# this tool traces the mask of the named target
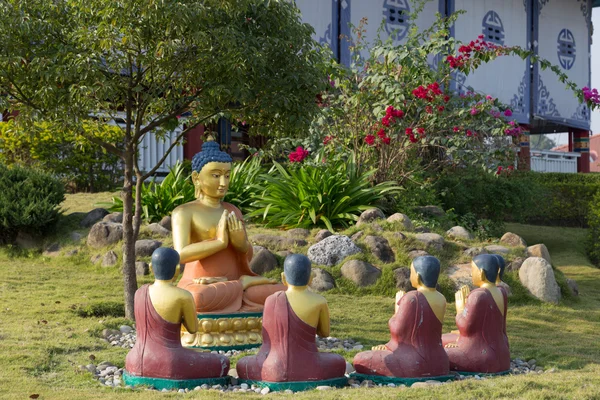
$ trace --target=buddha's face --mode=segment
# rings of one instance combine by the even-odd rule
[[[215,162],[211,162],[206,164],[199,173],[194,171],[192,174],[192,179],[195,187],[204,195],[215,198],[223,198],[227,192],[230,183],[231,163]]]

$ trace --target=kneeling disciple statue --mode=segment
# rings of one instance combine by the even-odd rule
[[[151,285],[147,284],[138,289],[135,295],[136,343],[126,357],[124,380],[127,385],[148,385],[160,389],[192,388],[204,384],[226,384],[230,364],[227,358],[218,354],[205,353],[183,348],[180,340],[182,323],[189,332],[197,332],[197,323],[194,302],[190,293],[173,285],[172,280],[179,265],[179,255],[175,250],[167,248],[159,248],[152,254],[152,267],[156,281]]]
[[[414,259],[411,265],[410,282],[417,290],[406,293],[400,291],[397,295],[396,313],[389,321],[391,339],[387,344],[374,347],[372,351],[362,352],[356,355],[353,361],[357,378],[371,380],[377,383],[398,383],[411,384],[415,382],[434,379],[447,380],[453,378],[449,374],[449,362],[441,341],[442,325],[446,307],[446,301],[443,295],[435,290],[440,272],[440,261],[432,256],[422,256]]]
[[[311,279],[311,263],[305,255],[294,254],[286,257],[282,278],[288,290],[273,294],[267,298],[264,309],[262,334],[263,344],[257,355],[245,357],[239,360],[236,367],[238,375],[241,380],[269,387],[273,390],[303,390],[323,385],[342,386],[348,382],[345,377],[346,363],[342,356],[330,353],[319,353],[314,335],[325,337],[329,335],[330,322],[328,305],[324,297],[307,289]]]
[[[444,335],[445,348],[450,361],[450,370],[478,374],[484,373],[491,374],[506,373],[510,368],[510,354],[506,332],[506,325],[505,318],[507,307],[507,299],[506,292],[498,288],[495,283],[499,275],[500,263],[495,255],[484,254],[475,257],[472,262],[472,276],[473,284],[479,288],[469,292],[468,287],[464,286],[456,294],[456,307],[457,311],[456,322],[459,331],[458,338],[449,338]]]

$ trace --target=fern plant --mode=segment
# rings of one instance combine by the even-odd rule
[[[267,226],[292,227],[308,228],[318,226],[324,226],[331,230],[334,226],[347,227],[358,220],[360,213],[372,207],[387,194],[396,194],[400,189],[395,182],[388,181],[373,186],[371,178],[376,170],[361,172],[353,157],[349,160],[338,159],[326,162],[319,158],[316,163],[303,165],[296,167],[291,165],[287,168],[276,162],[269,173],[261,175],[261,193],[254,203],[256,209],[250,216],[262,217]]]

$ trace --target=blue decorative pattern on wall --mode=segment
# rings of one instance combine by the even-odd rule
[[[536,112],[538,115],[543,116],[559,117],[561,115],[557,109],[553,99],[550,96],[550,94],[547,88],[543,83],[541,77],[538,77],[538,94]]]
[[[391,36],[393,40],[402,40],[407,34],[409,27],[409,19],[410,7],[407,0],[385,0],[383,6],[383,14],[385,18],[385,31]]]
[[[502,21],[499,15],[495,11],[491,10],[485,14],[482,23],[482,32],[485,37],[485,40],[499,45],[503,45],[505,36],[504,33],[504,29]]]
[[[576,111],[571,118],[571,119],[589,122],[590,118],[590,112],[586,104],[582,103],[580,103]]]
[[[331,45],[332,43],[332,33],[331,35],[332,24],[330,23],[327,28],[325,32],[323,37],[319,38],[318,42],[320,43],[318,44],[324,44]]]
[[[558,37],[557,41],[558,45],[557,44],[558,52],[557,50],[558,59],[560,64],[563,69],[568,70],[572,68],[575,62],[576,58],[576,45],[574,36],[570,30],[565,28],[560,31]]]
[[[542,8],[548,3],[549,3],[550,0],[538,0],[538,14],[541,13]]]
[[[528,67],[519,85],[517,92],[510,101],[510,105],[512,110],[514,114],[528,115],[527,105],[527,101],[526,97],[529,93],[527,84],[530,78]]]

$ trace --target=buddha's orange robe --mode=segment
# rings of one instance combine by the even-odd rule
[[[280,292],[268,297],[264,307],[262,336],[263,343],[257,355],[245,357],[239,360],[236,367],[239,377],[243,379],[273,382],[307,381],[324,380],[343,377],[345,373],[346,363],[342,356],[330,353],[319,353],[316,343],[316,328],[309,325],[300,319],[292,309],[287,299],[285,292]]]
[[[449,375],[449,365],[448,358],[441,341],[442,323],[436,316],[424,295],[416,290],[403,295],[398,304],[398,311],[389,321],[391,340],[386,344],[387,350],[381,350],[362,352],[356,355],[353,362],[356,372],[363,374],[405,378],[417,378]]]
[[[257,276],[249,267],[249,262],[254,254],[251,246],[246,254],[239,253],[230,242],[226,249],[200,260],[187,263],[178,287],[188,290],[194,298],[197,312],[205,313],[216,312],[233,312],[241,310],[246,311],[261,311],[265,301],[268,296],[280,290],[285,290],[285,286],[280,284],[269,284],[250,287],[244,290],[239,280],[242,275]],[[211,284],[197,284],[192,281],[201,277],[226,277],[228,281]],[[235,213],[238,219],[243,220],[243,215],[238,208],[228,203],[221,203],[227,211]]]

